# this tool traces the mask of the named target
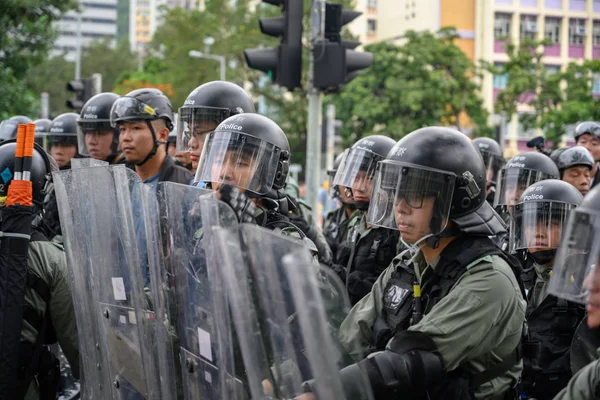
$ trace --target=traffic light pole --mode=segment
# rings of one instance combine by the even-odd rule
[[[314,63],[313,48],[316,41],[322,39],[323,33],[322,25],[324,16],[325,0],[312,0],[311,9],[311,34],[309,58],[309,75],[308,98],[306,170],[306,202],[311,206],[314,213],[318,211],[318,194],[321,183],[320,177],[321,167],[321,140],[322,94],[313,84],[313,67]]]

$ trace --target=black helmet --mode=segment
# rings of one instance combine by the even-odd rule
[[[45,148],[49,153],[51,146],[57,144],[77,146],[77,120],[80,116],[75,113],[63,113],[55,118],[51,123],[50,128],[45,137]]]
[[[539,152],[525,152],[517,155],[507,162],[504,168],[500,171],[494,206],[510,206],[515,205],[525,189],[534,183],[548,179],[558,179],[560,174],[556,165],[551,158]]]
[[[472,142],[481,153],[490,153],[498,156],[503,157],[503,154],[500,146],[496,140],[486,137],[480,137],[472,140]]]
[[[139,166],[144,164],[155,155],[160,145],[165,143],[159,141],[152,125],[150,121],[154,120],[163,119],[169,131],[173,131],[173,120],[174,122],[173,108],[170,101],[159,89],[149,88],[144,88],[132,91],[116,100],[112,107],[110,121],[112,126],[117,127],[118,123],[128,121],[145,121],[153,137],[154,145],[152,149],[143,160],[135,164]]]
[[[110,120],[112,107],[119,97],[116,93],[107,92],[97,94],[91,98],[85,103],[77,120],[78,128],[78,139],[79,153],[88,157],[89,153],[85,140],[85,135],[88,131],[96,135],[99,132],[113,132],[113,138],[111,148],[111,155],[117,154],[119,142],[119,131],[117,127],[113,127]]]
[[[372,135],[360,139],[349,149],[346,151],[334,178],[333,183],[334,186],[343,186],[353,190],[371,193],[371,187],[378,162],[383,160],[391,149],[396,144],[394,140],[389,137],[381,135]],[[359,210],[366,211],[369,207],[370,201],[356,200],[356,193],[353,193],[354,203]]]
[[[584,134],[588,134],[592,136],[597,139],[600,139],[600,123],[592,121],[585,121],[578,124],[575,129],[574,137],[576,142],[578,141],[579,137]]]
[[[4,121],[0,125],[0,141],[16,138],[17,134],[18,126],[20,124],[26,124],[32,122],[30,118],[23,116],[17,115],[19,116],[14,116]]]
[[[41,211],[41,207],[43,203],[45,195],[45,191],[47,182],[50,178],[49,174],[55,170],[52,166],[49,156],[40,145],[34,144],[34,149],[30,171],[31,173],[30,177],[32,184],[32,196],[34,204],[38,206],[38,211]],[[0,197],[5,197],[8,193],[8,188],[14,175],[14,159],[16,147],[16,139],[10,139],[0,143]]]
[[[198,87],[191,92],[180,109],[178,115],[178,132],[177,147],[178,151],[184,151],[193,135],[204,135],[210,132],[219,124],[227,118],[234,115],[245,113],[254,113],[255,111],[253,100],[242,88],[237,85],[230,82],[222,81],[213,81],[204,84]]]
[[[37,119],[32,122],[36,124],[35,131],[35,143],[43,147],[44,138],[49,132],[52,121],[49,119]]]
[[[195,177],[195,182],[220,183],[226,183],[242,188],[259,195],[265,195],[272,189],[278,190],[284,188],[289,168],[290,152],[288,140],[281,128],[274,122],[268,118],[258,114],[248,113],[230,117],[223,121],[214,131],[210,133],[204,146]],[[235,168],[231,170],[223,167],[225,161],[235,161]],[[227,151],[234,151],[229,156],[225,155]],[[234,174],[225,175],[225,172]],[[246,168],[247,174],[243,174]]]
[[[336,176],[335,175],[340,166],[344,156],[344,153],[340,153],[334,160],[333,166],[332,169],[327,170],[327,174],[332,178]]]
[[[372,224],[399,230],[398,224],[407,225],[395,220],[394,205],[403,201],[411,208],[421,208],[427,199],[433,199],[433,214],[429,227],[430,232],[423,237],[409,238],[413,245],[425,238],[430,246],[435,247],[441,236],[445,236],[446,222],[450,218],[458,229],[474,235],[488,236],[506,232],[505,227],[498,215],[485,200],[486,174],[482,158],[467,136],[454,129],[442,127],[430,127],[417,130],[407,135],[398,142],[379,166],[372,202],[367,221]],[[455,235],[452,231],[447,235]],[[406,231],[405,236],[411,236]]]
[[[143,120],[147,121],[159,119],[164,119],[168,129],[172,131],[174,117],[173,112],[173,108],[169,99],[159,89],[151,88],[144,88],[132,91],[124,96],[120,97],[115,101],[111,110],[110,122],[112,126],[116,126],[119,122],[128,121],[136,121]]]
[[[561,231],[566,224],[570,211],[579,205],[584,198],[577,189],[568,183],[557,179],[548,179],[533,184],[524,191],[514,209],[511,220],[510,239],[511,252],[522,250],[528,251],[538,264],[545,265],[553,260],[560,241],[560,236],[556,234],[555,229]]]
[[[488,184],[495,185],[497,181],[497,177],[498,173],[504,165],[505,162],[502,150],[499,144],[493,139],[485,137],[472,139],[472,144],[478,149],[482,156],[486,167]]]
[[[584,146],[573,146],[568,148],[560,149],[552,153],[551,157],[558,167],[561,177],[566,169],[576,166],[586,166],[591,170],[594,166],[594,160],[592,154]]]

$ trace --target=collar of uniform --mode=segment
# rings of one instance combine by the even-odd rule
[[[543,280],[548,281],[549,280],[551,275],[552,275],[552,268],[541,265],[534,263],[535,270],[538,277]]]

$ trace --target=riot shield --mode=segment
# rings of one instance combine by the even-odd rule
[[[86,398],[139,399],[143,398],[160,399],[160,377],[154,350],[154,322],[150,306],[144,294],[144,283],[148,274],[148,245],[145,233],[144,202],[151,188],[143,184],[136,173],[122,165],[75,169],[55,172],[54,177],[69,268],[73,281],[73,294],[80,340],[80,350],[83,368],[83,391]]]
[[[165,182],[157,185],[157,193],[161,239],[165,263],[165,267],[159,278],[159,283],[166,295],[172,326],[176,331],[179,363],[177,367],[181,378],[181,395],[187,399],[244,399],[241,381],[234,379],[235,373],[229,314],[222,283],[219,277],[209,273],[209,264],[218,263],[218,259],[207,244],[209,240],[208,229],[211,225],[220,223],[237,233],[235,216],[229,207],[217,201],[214,193],[194,187]],[[203,195],[207,197],[207,201],[201,201]]]
[[[259,324],[248,325],[246,332],[236,329],[238,335],[247,334],[261,339],[265,354],[257,360],[255,365],[249,365],[250,359],[244,357],[247,370],[255,369],[261,372],[261,386],[268,396],[290,399],[304,392],[307,380],[318,399],[345,399],[346,395],[339,374],[340,369],[351,363],[350,358],[337,340],[337,328],[349,310],[349,305],[343,284],[316,262],[301,241],[252,225],[243,225],[242,230],[242,241],[250,267],[252,287],[245,291],[229,291],[229,299],[232,310],[239,307],[241,312],[248,312],[248,304],[254,300],[256,317]],[[360,398],[373,398],[366,379],[356,386],[361,388]],[[235,276],[225,277],[226,282],[245,279],[241,270]],[[255,293],[254,298],[243,299],[249,293]],[[253,352],[242,347],[243,354]],[[265,357],[268,363],[266,369],[262,362]],[[257,333],[256,325],[261,329]]]
[[[570,350],[570,362],[573,375],[574,374],[581,369],[593,361],[597,360],[597,349],[600,348],[600,328],[589,328],[587,324],[587,315],[582,321],[576,330],[573,338]]]

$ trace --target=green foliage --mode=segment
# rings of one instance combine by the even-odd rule
[[[56,33],[52,27],[52,22],[58,18],[61,13],[75,8],[77,3],[75,0],[3,0],[0,4],[0,62],[2,69],[0,73],[0,118],[4,118],[18,114],[28,114],[34,116],[36,107],[37,93],[29,91],[22,80],[29,75],[32,67],[43,61],[52,45]]]
[[[594,75],[600,72],[600,61],[587,61],[580,64],[573,62],[569,63],[563,71],[554,73],[550,72],[543,63],[543,51],[540,50],[547,41],[525,41],[519,47],[509,42],[506,49],[510,60],[500,68],[488,64],[483,66],[493,74],[508,74],[507,87],[499,92],[495,106],[497,112],[506,114],[508,119],[517,112],[517,106],[524,101],[529,105],[530,113],[520,114],[520,121],[525,129],[540,128],[545,132],[546,139],[553,143],[554,147],[560,144],[562,136],[565,132],[565,125],[572,124],[585,120],[600,120],[600,109],[598,101],[592,96],[592,87]]]
[[[468,116],[478,129],[478,134],[489,134],[487,127],[487,113],[478,94],[478,86],[474,79],[478,75],[475,66],[454,42],[458,36],[454,29],[442,29],[437,35],[429,33],[406,32],[404,44],[399,46],[383,42],[368,46],[366,50],[374,53],[374,61],[372,66],[360,76],[345,86],[340,94],[330,96],[327,100],[336,105],[338,118],[345,122],[342,131],[345,147],[362,137],[376,133],[382,133],[397,139],[414,130],[425,126],[436,125],[454,125],[462,129],[463,114]]]

